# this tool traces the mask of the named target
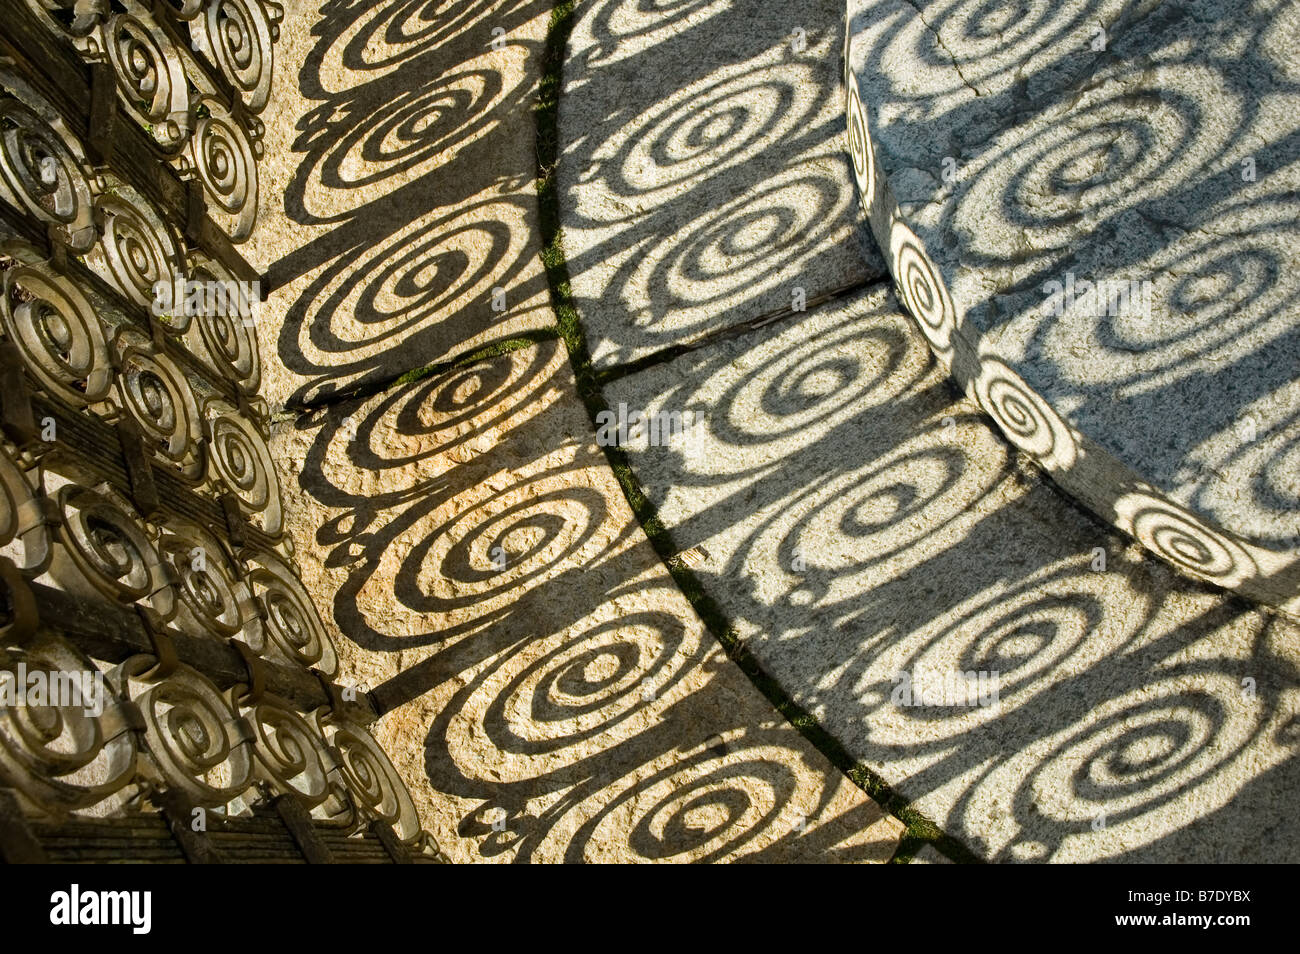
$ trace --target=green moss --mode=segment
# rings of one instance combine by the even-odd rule
[[[678,549],[630,467],[626,453],[620,447],[604,447],[607,459],[637,520],[683,594],[724,649],[776,709],[857,786],[907,827],[892,862],[905,864],[927,843],[956,862],[973,863],[979,860],[956,839],[948,835],[894,791],[878,775],[860,763],[771,677],[740,641],[729,618],[678,555]],[[541,63],[541,76],[535,113],[537,122],[537,188],[542,245],[541,259],[548,278],[559,333],[567,349],[580,396],[594,424],[597,413],[608,409],[574,302],[563,244],[557,176],[559,152],[558,109],[563,80],[563,58],[573,23],[574,0],[561,0],[553,7]]]
[[[393,385],[409,384],[437,374],[479,363],[485,360],[535,345],[544,341],[555,340],[559,335],[559,330],[553,326],[524,332],[515,337],[490,344],[455,358],[405,372],[394,381]]]

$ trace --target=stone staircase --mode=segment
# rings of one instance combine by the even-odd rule
[[[271,442],[299,567],[339,647],[340,677],[365,686],[384,716],[375,728],[444,856],[460,861],[1296,861],[1286,801],[1297,775],[1295,299],[1286,274],[1295,151],[1287,121],[1293,71],[1278,50],[1295,5],[1263,4],[1247,19],[1209,2],[1028,4],[1020,17],[971,3],[851,2],[823,0],[791,8],[745,0],[462,3],[443,10],[341,1],[287,4],[266,125],[262,188],[273,197],[245,250],[275,288],[262,314],[263,393],[277,413]],[[1065,279],[1151,281],[1151,323],[1090,318],[1077,308],[1042,319],[1043,284]],[[985,692],[954,700],[947,674],[983,673]]]

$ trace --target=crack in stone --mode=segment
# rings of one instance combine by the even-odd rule
[[[984,95],[967,80],[958,64],[955,56],[943,41],[938,32],[927,20],[916,0],[906,0],[907,3],[915,9],[918,17],[927,30],[932,33],[938,46],[947,54],[952,63],[954,69],[964,85],[972,91],[978,97]]]
[[[613,382],[729,339],[743,336],[766,326],[818,308],[856,293],[869,291],[892,283],[891,276],[885,275],[866,278],[807,300],[804,310],[797,311],[787,307],[741,322],[659,350],[640,358],[597,371],[597,381],[602,387]]]

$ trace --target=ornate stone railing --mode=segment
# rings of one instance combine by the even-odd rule
[[[0,654],[0,854],[75,860],[154,854],[201,861],[289,855],[313,861],[436,858],[399,774],[366,727],[379,713],[368,692],[338,686],[336,650],[294,568],[267,440],[256,335],[259,277],[234,248],[248,236],[257,214],[257,161],[280,7],[260,0],[160,0],[151,7],[129,0],[14,0],[0,29]]]

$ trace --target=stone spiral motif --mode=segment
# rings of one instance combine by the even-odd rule
[[[0,303],[0,316],[6,336],[17,345],[26,367],[40,385],[61,400],[76,407],[98,403],[109,396],[113,373],[104,326],[83,294],[71,283],[46,265],[18,265],[4,273],[4,293]]]
[[[702,391],[693,400],[703,406],[726,409],[724,414],[711,413],[708,420],[709,432],[734,446],[757,446],[779,437],[793,446],[813,444],[834,428],[852,421],[853,408],[865,400],[883,403],[899,395],[915,383],[923,352],[919,344],[910,345],[902,333],[881,329],[864,332],[856,322],[848,321],[815,337],[792,336],[779,352],[724,392]],[[709,466],[723,468],[728,464],[714,460]]]
[[[355,810],[363,817],[378,819],[390,825],[399,839],[410,843],[420,836],[419,820],[413,800],[388,756],[369,732],[360,726],[344,720],[323,721],[322,730],[331,745],[339,754],[341,774]]]
[[[1107,451],[1071,427],[1041,394],[982,345],[978,332],[965,325],[939,268],[892,198],[882,170],[874,169],[871,136],[853,65],[852,24],[846,21],[845,56],[847,147],[863,214],[885,253],[899,299],[939,361],[990,416],[1009,442],[1035,459],[1061,487],[1158,556],[1187,573],[1239,591],[1300,618],[1300,595],[1294,587],[1294,557],[1235,537],[1155,491]],[[1204,129],[1192,95],[1181,96],[1194,76],[1144,76],[1144,83],[1157,84],[1150,95],[1134,93],[1116,105],[1107,86],[1070,113],[1069,121],[1081,134],[1040,144],[1027,132],[1003,147],[1016,161],[991,166],[988,175],[975,170],[963,210],[1013,207],[1021,217],[1013,226],[1033,234],[1029,247],[1051,250],[1069,239],[1067,224],[1083,209],[1105,204],[1126,208],[1189,168],[1205,167],[1220,146],[1223,129]],[[1009,27],[1031,56],[1059,49],[1075,23],[1039,11]],[[973,48],[1008,42],[1002,31],[985,32],[995,20],[984,6],[955,3],[945,14],[945,35],[966,37]],[[989,222],[958,220],[956,226],[971,236],[977,254],[991,254],[979,241]],[[888,42],[934,43],[917,21]],[[1248,263],[1233,283],[1249,295],[1252,281],[1259,284]],[[1078,181],[1070,174],[1088,160],[1102,171]],[[1067,195],[1071,202],[1042,205],[1041,197]],[[990,75],[986,81],[996,88],[1010,85],[1009,78]],[[1203,336],[1226,334],[1209,321]],[[1243,246],[1255,240],[1243,226]],[[934,90],[932,96],[949,96],[954,90]],[[1260,271],[1272,265],[1257,255]],[[943,57],[958,56],[944,45]],[[976,66],[966,78],[975,83]]]
[[[852,205],[852,190],[840,189],[820,175],[810,163],[793,166],[770,180],[756,195],[733,199],[712,210],[702,211],[698,221],[666,253],[646,257],[634,270],[629,284],[654,302],[654,313],[724,300],[740,288],[772,286],[783,272],[783,265],[771,263],[768,249],[798,243],[800,247],[813,248]]]
[[[84,169],[84,154],[71,148],[72,138],[55,112],[45,107],[39,111],[11,95],[0,95],[0,197],[41,222],[61,228],[73,251],[84,252],[94,240],[90,185]],[[23,88],[6,73],[6,88]]]
[[[25,689],[24,704],[9,706],[0,700],[0,782],[17,790],[32,812],[54,817],[93,805],[126,786],[135,776],[138,746],[97,666],[64,639],[45,636],[19,649],[8,649],[0,658],[0,680],[10,681],[12,690]],[[47,689],[39,698],[33,690],[40,684]],[[47,691],[62,686],[64,691]]]
[[[95,214],[101,238],[87,257],[88,263],[128,299],[147,308],[154,302],[154,285],[159,282],[170,282],[182,270],[182,259],[175,235],[143,198],[133,194],[129,200],[123,194],[104,194],[95,199]]]
[[[225,77],[240,94],[245,105],[253,112],[260,112],[268,102],[271,80],[272,42],[278,34],[278,29],[260,0],[213,0],[205,5],[202,14],[193,17],[190,28],[196,47],[216,63]],[[271,9],[277,21],[282,14],[278,6],[272,5]]]
[[[593,153],[593,159],[603,167],[604,187],[621,196],[635,197],[637,202],[653,203],[657,196],[694,185],[724,169],[752,159],[769,142],[794,135],[816,110],[816,81],[805,64],[766,63],[760,68],[730,69],[704,89],[678,92],[634,119],[627,128]]]
[[[100,43],[115,71],[123,104],[128,114],[151,131],[155,140],[166,149],[175,149],[188,137],[191,122],[188,86],[179,51],[167,35],[157,26],[130,14],[117,14],[103,21],[99,33]]]

